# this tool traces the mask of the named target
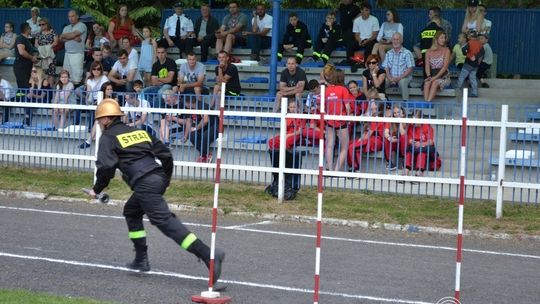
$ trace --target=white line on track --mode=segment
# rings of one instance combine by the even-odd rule
[[[262,225],[266,225],[274,223],[275,222],[271,221],[267,220],[268,221],[264,221],[253,223],[249,223],[241,225],[226,226],[220,227],[223,229],[236,229],[245,228],[251,226]]]
[[[322,239],[351,242],[403,247],[440,250],[451,251],[455,251],[457,248],[452,247],[404,243],[380,241],[361,239],[344,238],[338,237],[323,236]],[[30,208],[25,208],[5,206],[0,206],[0,209],[14,210],[36,212],[52,214],[71,215],[87,217],[93,217],[117,219],[125,220],[123,216],[119,216],[103,215],[50,210],[45,210]],[[249,228],[244,228],[240,226],[218,226],[220,229],[269,234],[298,237],[311,238],[315,238],[315,235],[277,231],[265,230]],[[516,257],[540,260],[540,256],[505,252],[471,249],[464,249],[462,250],[465,252],[503,256]],[[188,223],[184,222],[185,225],[199,227],[210,227],[212,225],[195,223]],[[259,223],[264,223],[265,221]]]
[[[31,256],[0,252],[0,256],[19,259],[43,261],[62,264],[111,270],[130,272],[139,272],[124,267],[102,264],[83,262],[35,256]],[[320,294],[325,295],[347,298],[351,298],[376,301],[381,302],[397,303],[416,304],[430,304],[431,302],[416,301],[403,299],[388,298],[376,297],[352,294],[341,293],[325,291],[320,291]],[[228,280],[220,280],[220,282],[229,284],[253,287],[278,290],[301,293],[313,294],[313,290],[294,287],[266,284],[262,284],[251,282]],[[172,277],[184,279],[208,281],[208,279],[204,277],[188,275],[184,274],[171,272],[149,271],[144,274],[152,275]]]

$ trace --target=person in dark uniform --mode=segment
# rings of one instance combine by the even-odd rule
[[[337,47],[342,46],[343,41],[342,34],[341,26],[336,22],[336,17],[335,12],[331,11],[326,15],[325,22],[322,24],[317,37],[313,51],[313,57],[314,61],[322,60],[325,65],[330,58],[330,56]]]
[[[286,32],[283,38],[283,40],[279,47],[277,56],[278,60],[282,60],[284,50],[292,49],[293,47],[297,47],[297,51],[295,57],[298,64],[301,63],[304,56],[304,49],[312,47],[312,41],[306,24],[299,20],[297,14],[293,12],[289,14],[289,23],[286,28]]]
[[[150,267],[147,253],[146,234],[143,224],[143,215],[146,214],[152,224],[181,247],[201,259],[209,268],[210,258],[210,248],[185,227],[183,223],[170,211],[163,195],[170,182],[173,170],[173,160],[170,150],[160,141],[145,131],[125,125],[121,120],[122,113],[117,102],[112,99],[104,99],[97,107],[95,116],[103,132],[99,142],[99,150],[96,163],[97,171],[95,184],[89,194],[93,197],[102,192],[114,176],[117,168],[122,172],[124,181],[129,185],[134,192],[124,206],[123,214],[126,220],[129,232],[129,236],[135,247],[135,258],[132,262],[127,264],[128,268],[141,271],[149,271]],[[214,284],[219,278],[225,254],[222,250],[216,248],[213,277]],[[156,159],[160,161],[161,165],[157,163]]]

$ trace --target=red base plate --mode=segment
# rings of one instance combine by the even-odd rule
[[[232,298],[228,296],[221,296],[217,298],[212,298],[204,297],[200,295],[193,295],[191,299],[192,301],[193,302],[198,303],[217,304],[222,304],[229,303],[231,302]]]

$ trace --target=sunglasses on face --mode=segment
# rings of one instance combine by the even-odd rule
[[[379,62],[375,61],[372,61],[368,62],[368,64],[376,64]]]
[[[48,25],[44,23],[40,23],[39,26],[43,26]]]

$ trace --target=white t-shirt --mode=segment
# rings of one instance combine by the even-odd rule
[[[137,68],[139,60],[138,51],[134,48],[133,47],[128,56],[128,65],[129,65],[133,68]]]
[[[268,28],[270,29],[266,35],[264,36],[271,37],[272,35],[272,29],[273,17],[267,14],[266,13],[262,20],[257,16],[252,18],[252,24],[253,24],[257,23],[258,31],[258,32],[262,32],[263,29]]]
[[[14,93],[13,90],[13,86],[5,79],[1,79],[0,82],[0,90],[3,91],[5,99],[8,100],[13,97],[12,94]]]
[[[111,70],[112,71],[117,71],[119,75],[119,78],[123,79],[126,78],[130,70],[137,70],[137,66],[135,64],[134,66],[129,62],[125,65],[127,66],[122,66],[122,65],[118,59],[114,64]],[[136,71],[135,72],[135,76],[133,80],[142,80],[141,76],[139,75],[141,74]]]
[[[101,87],[104,83],[108,82],[108,77],[104,75],[101,76],[96,78],[89,79],[86,80],[87,100],[87,104],[91,104],[96,101],[97,97],[97,92],[99,92],[101,88]]]
[[[125,102],[124,108],[128,109],[129,108],[133,108],[137,107],[144,108],[151,108],[151,107],[148,101],[144,99],[139,99],[139,105],[137,106],[132,105],[127,102]],[[143,113],[142,111],[126,111],[127,115],[130,120],[130,122],[135,122],[136,120],[141,118]],[[146,126],[152,127],[152,119],[150,113],[146,112],[143,112],[148,114],[146,118],[146,120],[144,124]]]
[[[377,18],[371,15],[365,20],[360,16],[354,20],[353,27],[353,33],[359,33],[360,35],[360,40],[368,39],[372,36],[372,32],[379,31],[379,23]]]
[[[193,32],[194,28],[192,20],[188,18],[183,14],[179,16],[175,14],[174,14],[168,18],[167,19],[164,25],[164,30],[167,30],[170,37],[177,37],[176,28],[176,24],[179,17],[180,19],[180,36],[185,36],[189,32]]]

